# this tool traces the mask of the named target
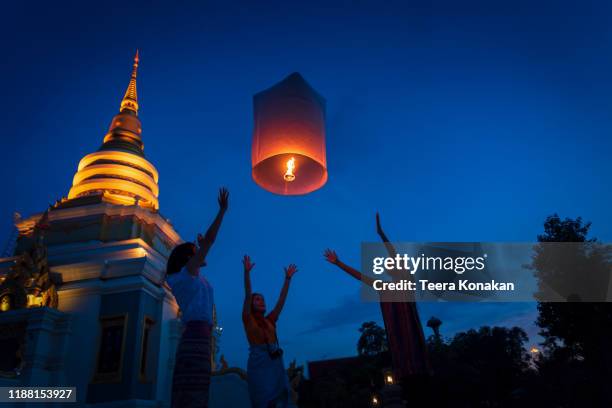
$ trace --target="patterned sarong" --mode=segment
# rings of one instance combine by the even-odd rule
[[[172,388],[172,408],[207,408],[208,404],[211,369],[211,326],[208,322],[200,321],[190,321],[186,325],[177,349]]]
[[[270,358],[268,347],[272,350],[277,346],[273,345],[251,345],[247,367],[248,383],[250,397],[253,408],[282,408],[287,407],[289,396],[289,389],[287,373],[286,373],[282,357],[274,359]]]
[[[432,372],[428,357],[427,345],[424,336],[418,312],[417,306],[415,302],[380,302],[384,322],[392,358],[393,370],[397,381],[405,380],[410,376],[431,375]]]

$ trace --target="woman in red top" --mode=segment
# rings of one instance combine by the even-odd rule
[[[415,302],[381,302],[380,304],[392,359],[394,374],[398,380],[405,379],[409,376],[431,374],[431,369],[427,355],[427,350],[422,327]],[[374,280],[342,262],[333,250],[328,249],[323,253],[327,261],[337,266],[353,277],[371,286]],[[381,227],[379,216],[377,212],[376,217],[377,231],[391,257],[395,257],[397,253]]]

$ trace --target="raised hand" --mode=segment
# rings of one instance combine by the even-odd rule
[[[296,264],[291,264],[284,268],[285,274],[285,278],[283,286],[278,300],[274,308],[267,317],[269,319],[273,322],[276,322],[278,319],[282,310],[286,300],[292,276],[298,271]],[[245,277],[249,276],[245,273]]]
[[[324,252],[324,256],[328,262],[332,263],[333,264],[337,264],[339,260],[338,256],[337,256],[336,252],[330,249],[326,249]]]
[[[378,235],[384,235],[384,232],[381,225],[380,221],[380,217],[378,211],[376,214],[376,226]]]
[[[243,261],[244,271],[246,272],[250,272],[253,268],[255,265],[255,263],[252,263],[250,258],[248,255],[244,255]]]
[[[290,264],[288,267],[284,268],[286,277],[289,279],[291,279],[294,274],[298,271],[297,266],[294,264]]]
[[[218,201],[220,209],[220,210],[225,211],[228,209],[229,191],[224,187],[219,189]]]

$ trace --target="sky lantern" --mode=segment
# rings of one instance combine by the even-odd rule
[[[252,177],[257,184],[266,190],[281,195],[300,195],[307,194],[320,188],[326,183],[328,176],[327,171],[325,137],[325,100],[304,79],[299,73],[293,73],[275,85],[254,95],[254,125],[252,151]]]

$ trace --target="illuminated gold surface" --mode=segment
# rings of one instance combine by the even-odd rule
[[[42,300],[43,302],[42,296],[37,296],[32,294],[28,294],[27,297],[28,302],[27,307],[38,307],[42,306]]]
[[[5,312],[11,310],[11,305],[10,298],[8,295],[4,295],[0,300],[0,310],[1,312]]]
[[[139,203],[142,205],[151,204],[156,210],[159,206],[157,198],[147,189],[140,185],[127,180],[107,178],[100,178],[96,179],[86,180],[79,184],[72,187],[69,193],[68,199],[75,198],[89,192],[106,191],[110,191],[111,194],[120,195],[124,195],[135,198],[131,204],[135,204],[136,199],[145,202]]]
[[[155,167],[145,159],[130,153],[119,151],[99,151],[87,155],[79,162],[78,171],[82,170],[85,167],[98,160],[108,160],[124,162],[143,168],[152,174],[155,182],[158,183],[158,173]]]
[[[113,204],[128,206],[132,206],[136,204],[134,197],[117,194],[114,194],[108,191],[104,191],[104,200]],[[141,206],[144,202],[140,202]]]
[[[151,190],[152,193],[157,197],[159,193],[159,188],[154,179],[148,175],[137,169],[119,164],[103,164],[101,165],[95,165],[89,166],[76,173],[73,179],[73,185],[75,186],[82,183],[92,176],[109,175],[122,176],[137,180]]]
[[[142,207],[155,210],[159,208],[158,197],[159,193],[158,180],[158,173],[154,166],[144,158],[140,119],[138,117],[138,103],[136,83],[139,55],[137,50],[134,60],[132,75],[120,107],[120,113],[115,116],[112,121],[101,148],[96,152],[86,155],[80,162],[67,198],[72,199],[84,196],[102,194],[104,199],[109,199],[114,203],[128,206],[137,204]]]
[[[120,106],[120,111],[126,110],[130,110],[136,113],[138,112],[137,92],[136,83],[137,71],[139,60],[139,54],[137,49],[134,59],[133,69],[130,81],[127,88],[123,99]]]

